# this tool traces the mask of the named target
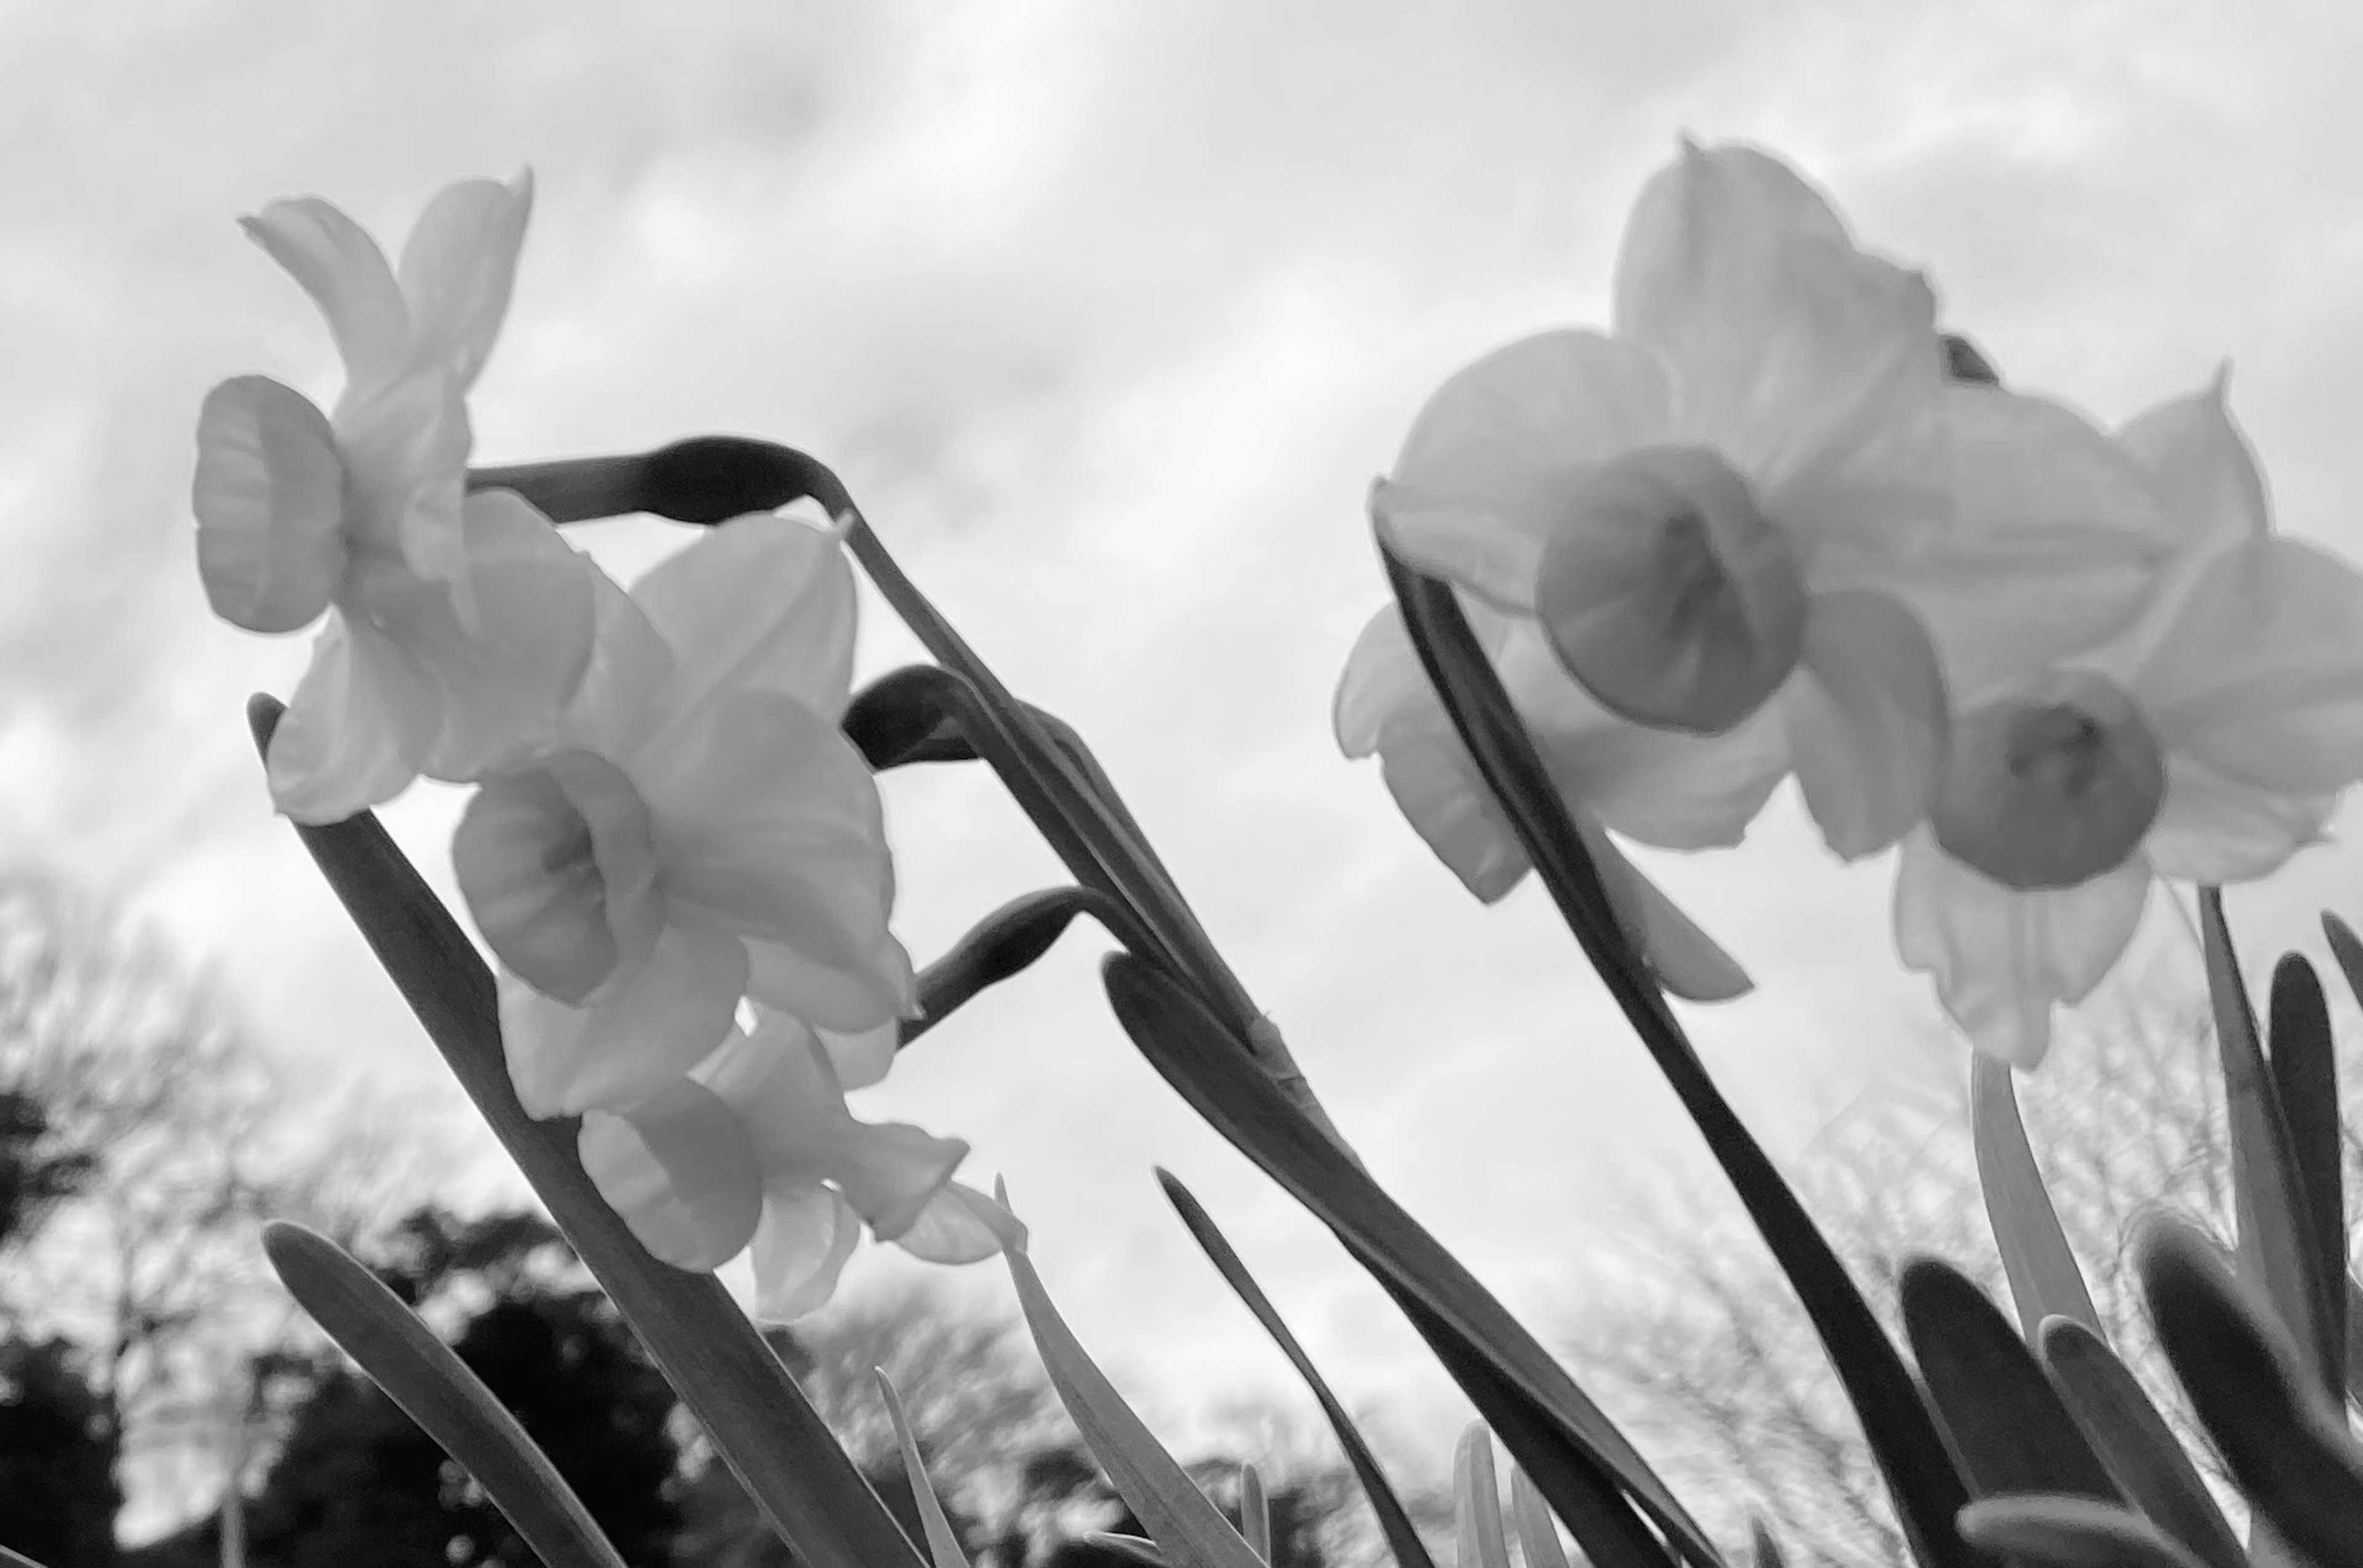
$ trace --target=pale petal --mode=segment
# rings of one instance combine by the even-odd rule
[[[2024,1069],[2038,1066],[2048,1048],[2053,1006],[2072,1006],[2087,997],[2122,957],[2140,923],[2153,875],[2141,856],[2071,889],[2027,893],[1996,884],[1946,854],[1925,829],[1904,839],[1895,892],[1896,941],[1904,964],[1932,975],[1946,1010],[1979,1049]]]
[[[2267,538],[2225,551],[2198,578],[2132,684],[2169,754],[2185,754],[2221,776],[2275,793],[2330,795],[2363,778],[2363,576],[2334,554],[2293,539]]]
[[[290,632],[312,622],[327,609],[343,579],[349,554],[344,535],[343,468],[327,419],[308,399],[268,377],[246,376],[223,382],[207,394],[201,408],[192,501],[197,526],[197,560],[208,600],[216,614],[245,629],[267,633]]]
[[[761,686],[795,696],[833,724],[849,700],[857,607],[851,568],[838,535],[784,517],[755,514],[716,527],[646,573],[633,585],[633,596],[673,650],[677,667],[674,687],[667,701],[671,728],[683,726],[722,694]]]
[[[1422,729],[1398,728],[1381,748],[1382,778],[1405,818],[1437,857],[1481,903],[1492,904],[1505,895],[1525,875],[1530,862],[1468,752],[1439,711],[1436,724]]]
[[[1659,888],[1596,826],[1579,818],[1579,823],[1627,939],[1634,940],[1665,990],[1681,998],[1696,1002],[1730,1001],[1754,989],[1745,970]]]
[[[2220,372],[2203,390],[2158,405],[2118,430],[2116,441],[2153,477],[2159,498],[2175,521],[2179,537],[2189,546],[2203,548],[2260,537],[2270,531],[2270,512],[2266,485],[2249,445],[2227,408],[2227,372]]]
[[[337,207],[314,196],[272,202],[258,215],[241,219],[241,227],[312,296],[327,318],[347,371],[349,389],[372,386],[400,373],[407,356],[409,321],[402,293],[383,252],[370,236]]]
[[[996,1255],[1002,1251],[1004,1227],[1015,1227],[1016,1222],[986,1195],[952,1181],[935,1194],[909,1227],[893,1239],[895,1245],[925,1262],[949,1265],[968,1264]]]
[[[1677,161],[1645,186],[1627,224],[1614,281],[1616,337],[1658,355],[1672,373],[1681,436],[1707,439],[1759,484],[1777,491],[1815,471],[1886,477],[1909,473],[1919,445],[1892,453],[1890,437],[1900,430],[1920,439],[1912,423],[1941,395],[1945,361],[1931,293],[1922,276],[1858,251],[1829,203],[1784,164],[1751,148],[1685,149]]]
[[[709,1091],[688,1079],[676,1079],[620,1116],[594,1111],[583,1116],[577,1146],[585,1173],[652,1257],[691,1272],[710,1272],[738,1254],[753,1239],[764,1197],[754,1156],[735,1114]]]
[[[1661,439],[1667,428],[1669,394],[1648,358],[1592,331],[1558,330],[1519,340],[1457,373],[1431,397],[1414,422],[1388,484],[1374,491],[1370,506],[1383,537],[1411,562],[1509,608],[1531,604],[1534,573],[1544,542],[1561,519],[1566,502],[1593,465],[1631,448]]]
[[[894,1241],[915,1224],[970,1151],[965,1140],[937,1137],[915,1126],[900,1122],[869,1123],[855,1121],[852,1133],[825,1151],[828,1175],[879,1240]],[[825,1155],[815,1151],[807,1157],[816,1168]]]
[[[1887,587],[1912,606],[1934,639],[1958,707],[1971,707],[2036,673],[2125,630],[2143,611],[2181,539],[2143,471],[2098,427],[2060,405],[1988,388],[1960,385],[1947,394],[1947,409],[1953,451],[1955,520],[1915,556],[1855,561],[1855,585]]]
[[[1806,804],[1832,850],[1845,860],[1858,859],[1888,849],[1926,816],[1945,767],[1949,732],[1946,684],[1925,628],[1904,604],[1880,594],[1848,590],[1814,596],[1802,667],[1783,697],[1791,754]]]
[[[2317,842],[2338,803],[2336,795],[2293,795],[2270,792],[2223,777],[2187,755],[2168,757],[2167,788],[2160,812],[2145,840],[2145,852],[2160,876],[2200,884],[2220,885],[2260,878],[2277,870],[2298,851]]]
[[[594,571],[587,557],[571,549],[547,518],[514,494],[504,491],[469,497],[464,511],[468,576],[480,614],[474,631],[460,624],[448,592],[434,586],[401,597],[400,619],[387,616],[386,626],[442,696],[443,729],[421,770],[430,777],[461,783],[555,744],[561,712],[575,695],[591,660],[594,631]]]
[[[782,944],[757,940],[746,942],[750,957],[749,995],[763,1005],[793,1014],[822,1029],[854,1035],[876,1029],[882,1006],[889,1009],[886,1017],[898,1018],[915,1016],[917,1010],[915,976],[902,944],[891,936],[868,964],[850,972],[817,962]]]
[[[581,680],[558,726],[560,740],[611,758],[631,757],[664,720],[663,700],[675,671],[671,649],[631,596],[593,562],[588,566],[592,592],[593,628],[591,650]]]
[[[860,1239],[860,1221],[843,1197],[824,1187],[769,1192],[750,1251],[758,1294],[754,1312],[763,1322],[788,1323],[825,1305],[833,1295],[839,1276]]]
[[[434,697],[383,635],[332,612],[315,643],[313,659],[272,737],[266,767],[270,786],[277,809],[299,824],[338,822],[394,797],[412,781],[439,719]]]
[[[355,550],[394,557],[426,582],[450,585],[462,626],[476,625],[469,579],[465,514],[465,471],[473,439],[458,382],[440,372],[408,375],[339,406],[335,426],[347,469],[350,523]]]
[[[666,925],[648,810],[628,781],[612,763],[589,752],[555,752],[534,768],[492,778],[471,796],[453,838],[456,879],[476,925],[503,963],[540,992],[575,1007],[600,1001],[602,987],[624,983],[647,959]]]
[[[679,756],[661,779],[638,773],[655,815],[660,858],[676,916],[787,947],[810,962],[872,985],[878,1014],[851,1026],[830,1019],[832,1027],[868,1027],[893,1016],[897,976],[880,973],[879,960],[893,897],[893,871],[875,780],[837,727],[793,697],[771,691],[738,691],[718,700],[701,733],[678,732]]]
[[[899,1027],[892,1023],[849,1034],[820,1027],[815,1030],[843,1089],[849,1092],[871,1086],[883,1080],[892,1066],[898,1051]]]
[[[438,192],[422,214],[404,248],[397,276],[411,316],[411,365],[434,365],[449,373],[463,390],[474,383],[496,338],[506,310],[534,194],[529,171],[510,185],[482,179],[459,182]]]
[[[1357,759],[1375,753],[1392,724],[1425,725],[1443,711],[1411,641],[1398,606],[1389,603],[1367,623],[1349,653],[1332,706],[1333,732],[1345,756]],[[1517,623],[1462,595],[1460,605],[1481,647],[1498,663]],[[1569,684],[1562,671],[1555,676],[1562,684]],[[1528,623],[1525,636],[1539,637]]]
[[[503,975],[500,998],[504,1038],[512,1082],[527,1113],[539,1118],[628,1107],[698,1064],[731,1034],[747,980],[744,945],[719,935],[667,929],[639,969],[594,1007],[575,1008],[545,997],[514,976]]]

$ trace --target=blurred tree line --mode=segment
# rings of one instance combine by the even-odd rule
[[[438,1189],[448,1155],[360,1107],[299,1116],[229,1015],[155,946],[40,874],[0,873],[0,1543],[52,1568],[453,1568],[536,1562],[476,1485],[291,1307],[270,1275],[256,1237],[263,1220],[290,1218],[329,1234],[373,1267],[517,1416],[634,1568],[787,1568],[793,1562],[556,1230],[534,1212],[461,1215],[416,1197]],[[910,1535],[922,1540],[917,1513],[870,1369],[884,1367],[904,1395],[931,1474],[981,1568],[1116,1568],[1127,1560],[1082,1539],[1094,1529],[1143,1534],[1087,1456],[1015,1322],[982,1318],[938,1292],[916,1289],[850,1304],[769,1340]],[[1326,1568],[1358,1553],[1353,1485],[1336,1463],[1256,1455],[1270,1490],[1278,1568]],[[117,1545],[127,1498],[158,1490],[158,1476],[177,1476],[182,1524],[138,1548]],[[1211,1496],[1236,1509],[1237,1464],[1217,1459],[1194,1468]]]

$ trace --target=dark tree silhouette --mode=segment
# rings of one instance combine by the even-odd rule
[[[114,1474],[116,1450],[105,1407],[86,1379],[76,1348],[65,1340],[0,1342],[0,1543],[50,1568],[109,1568],[116,1561],[113,1525],[121,1500]]]

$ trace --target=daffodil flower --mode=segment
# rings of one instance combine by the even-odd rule
[[[1535,740],[1570,816],[1583,833],[1625,928],[1669,990],[1692,1000],[1726,1000],[1750,988],[1744,972],[1620,852],[1602,827],[1647,843],[1686,849],[1735,844],[1784,773],[1786,760],[1775,715],[1752,721],[1721,742],[1634,726],[1606,712],[1560,674],[1535,626],[1471,603],[1463,607]],[[1490,905],[1504,896],[1529,871],[1530,863],[1422,670],[1398,611],[1391,606],[1372,618],[1350,654],[1335,699],[1332,725],[1348,757],[1379,756],[1384,781],[1407,820],[1474,896]]]
[[[346,384],[331,413],[268,377],[242,376],[216,386],[202,405],[193,497],[200,573],[215,612],[248,630],[280,634],[328,617],[267,760],[277,806],[298,822],[335,821],[390,798],[418,775],[464,782],[527,745],[567,700],[589,654],[593,589],[582,559],[516,495],[464,496],[471,439],[464,399],[494,343],[505,310],[532,195],[527,175],[509,185],[476,179],[448,186],[427,206],[394,268],[350,217],[316,197],[277,202],[245,221],[246,231],[310,294],[326,317],[346,369]]]
[[[1614,273],[1614,331],[1549,330],[1494,352],[1450,378],[1422,410],[1371,509],[1384,538],[1414,562],[1537,627],[1563,671],[1600,708],[1638,726],[1700,737],[1755,755],[1770,711],[1812,814],[1833,850],[1850,859],[1888,848],[1924,816],[1945,764],[1949,702],[1946,671],[1920,604],[1921,588],[2004,583],[2060,566],[2059,537],[1979,511],[1981,501],[2017,506],[2059,473],[2124,462],[2102,433],[2039,405],[1982,387],[1964,415],[1923,277],[1858,250],[1830,203],[1774,158],[1747,149],[1689,147],[1644,188],[1628,223]],[[2133,484],[2072,528],[2078,573],[2148,519],[2147,495]],[[2081,645],[2107,633],[2102,612],[2079,612],[2046,633]]]
[[[2263,479],[2224,405],[2221,382],[2203,395],[2162,406],[2121,433],[2125,449],[2150,473],[2186,546],[2142,621],[2106,647],[2021,679],[1961,713],[1950,765],[1928,823],[1905,840],[1895,891],[1896,941],[1906,964],[1933,976],[1944,1006],[1980,1050],[2026,1068],[2047,1051],[2053,1009],[2085,1000],[2130,946],[2158,878],[2215,885],[2263,877],[2319,836],[2342,791],[2363,776],[2363,575],[2314,546],[2270,535]]]
[[[629,1106],[700,1062],[728,1035],[742,997],[751,995],[823,1028],[850,1034],[878,1027],[916,1005],[909,957],[887,928],[895,886],[876,783],[838,727],[849,690],[857,600],[838,535],[768,514],[727,522],[650,570],[627,595],[599,575],[597,648],[550,749],[483,779],[454,836],[457,881],[481,931],[505,968],[501,1018],[511,1077],[527,1111],[544,1117]]]
[[[892,1026],[855,1040],[815,1031],[786,1014],[764,1011],[752,1032],[738,1032],[697,1067],[616,1112],[586,1115],[578,1138],[582,1166],[653,1257],[688,1271],[712,1271],[751,1245],[759,1317],[788,1321],[826,1303],[863,1228],[927,1262],[973,1262],[999,1251],[998,1235],[984,1215],[992,1201],[949,1180],[969,1146],[902,1123],[869,1124],[851,1116],[844,1095],[875,1081],[893,1054]]]

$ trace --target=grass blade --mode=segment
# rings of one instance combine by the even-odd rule
[[[920,1515],[928,1551],[936,1568],[971,1568],[968,1557],[943,1508],[926,1468],[900,1396],[883,1368],[873,1368],[873,1373],[894,1430],[908,1485]]]
[[[1963,1532],[1972,1543],[2010,1561],[2048,1568],[2206,1568],[2188,1550],[2144,1517],[2123,1507],[2080,1496],[2032,1495],[1989,1497],[1969,1505],[1960,1518]]]
[[[1525,1568],[1570,1568],[1548,1505],[1522,1469],[1512,1468],[1510,1485],[1513,1513]]]
[[[2021,1336],[1979,1287],[1958,1269],[1930,1257],[1907,1261],[1900,1283],[1904,1326],[1931,1397],[1977,1490],[1983,1495],[2034,1493],[2082,1496],[2115,1504],[2123,1499],[2113,1478]]]
[[[1310,1388],[1324,1412],[1372,1507],[1382,1534],[1400,1568],[1435,1568],[1408,1512],[1391,1485],[1371,1448],[1269,1299],[1200,1203],[1178,1179],[1160,1168],[1155,1173],[1163,1191],[1203,1251]]]
[[[544,1563],[623,1568],[622,1562],[590,1514],[516,1419],[473,1372],[373,1274],[324,1237],[283,1220],[264,1226],[263,1250],[282,1283],[312,1318],[410,1418],[476,1481]]]
[[[2183,1445],[2136,1380],[2102,1338],[2082,1325],[2063,1318],[2047,1321],[2041,1335],[2041,1357],[2073,1416],[2129,1500],[2212,1568],[2248,1568],[2241,1545]]]
[[[2327,1001],[2318,974],[2307,960],[2294,952],[2286,954],[2275,968],[2269,1002],[2268,1061],[2277,1097],[2291,1140],[2291,1162],[2306,1202],[2317,1304],[2321,1311],[2316,1349],[2324,1388],[2335,1401],[2344,1403],[2346,1337],[2345,1277],[2347,1264],[2342,1167],[2344,1134],[2340,1120],[2338,1070]]]
[[[1270,1563],[1272,1558],[1271,1520],[1268,1496],[1259,1471],[1252,1462],[1241,1462],[1238,1474],[1240,1531],[1250,1551],[1262,1562]]]
[[[1463,1430],[1457,1444],[1455,1462],[1457,1568],[1511,1568],[1500,1506],[1498,1482],[1492,1454],[1492,1435],[1481,1421],[1471,1421]]]
[[[1162,972],[1135,956],[1120,953],[1104,961],[1103,974],[1114,1012],[1142,1053],[1198,1113],[1334,1229],[1359,1261],[1386,1284],[1472,1400],[1574,1529],[1597,1502],[1567,1477],[1570,1456],[1614,1481],[1699,1563],[1717,1563],[1713,1545],[1641,1456],[1571,1379],[1462,1265],[1282,1096],[1197,997]],[[1521,1421],[1504,1403],[1525,1406],[1530,1418]]]
[[[2012,1068],[2005,1062],[1978,1052],[1972,1065],[1972,1123],[1975,1160],[1982,1195],[2025,1340],[2033,1345],[2047,1317],[2064,1316],[2101,1333],[2098,1316],[2029,1144],[2015,1096]]]
[[[517,1103],[503,1057],[494,977],[460,928],[370,812],[338,824],[294,828],[372,950],[501,1143],[762,1512],[810,1568],[925,1568],[910,1543],[739,1307],[713,1276],[689,1274],[652,1261],[591,1182],[578,1159],[575,1119],[536,1121]],[[248,710],[259,749],[265,749],[284,708],[272,698],[256,697]]]

